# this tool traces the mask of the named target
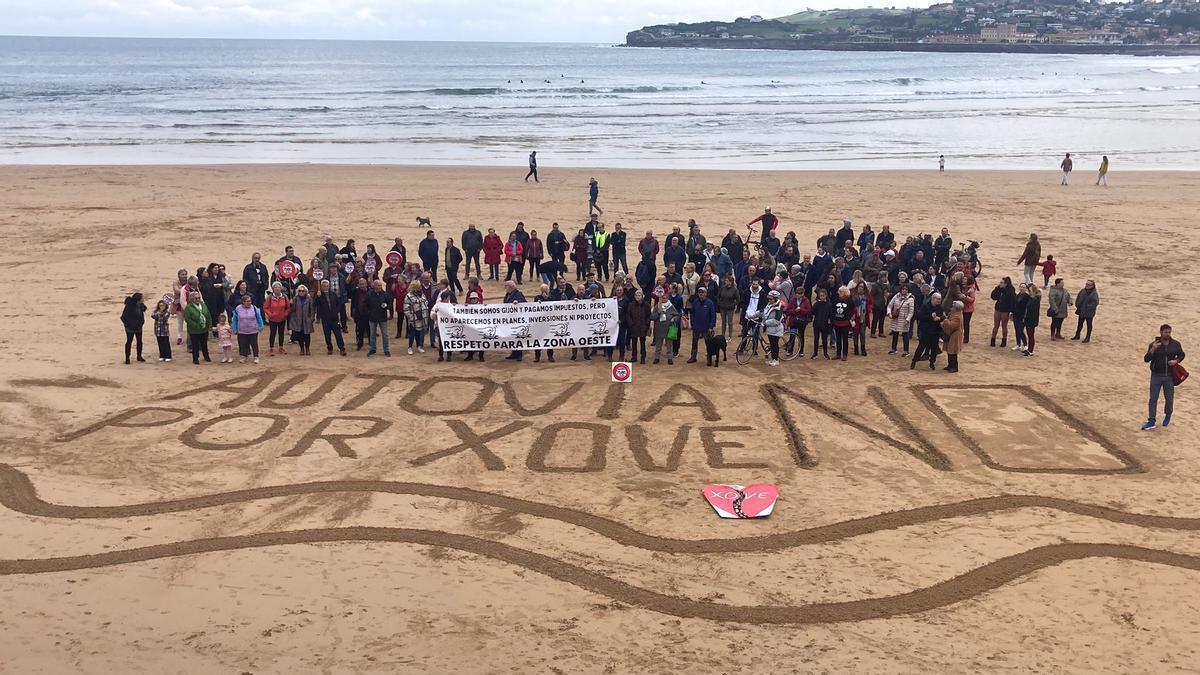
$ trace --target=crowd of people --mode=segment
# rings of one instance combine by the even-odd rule
[[[270,267],[257,252],[237,276],[215,261],[195,270],[183,268],[151,310],[138,292],[127,298],[122,318],[126,331],[126,363],[134,353],[141,362],[144,315],[149,311],[162,362],[186,342],[194,364],[210,360],[209,343],[214,338],[225,362],[260,359],[260,333],[267,334],[267,356],[311,353],[312,334],[320,330],[328,354],[346,355],[352,323],[354,349],[391,356],[391,340],[402,340],[411,355],[437,346],[439,361],[453,358],[438,341],[439,304],[484,304],[483,281],[504,281],[503,303],[613,297],[618,301],[619,331],[614,348],[572,350],[571,358],[588,360],[600,353],[607,359],[673,364],[688,341],[687,363],[698,363],[698,347],[718,335],[729,341],[763,330],[769,341],[768,365],[778,365],[781,339],[793,350],[805,352],[811,326],[811,358],[840,359],[868,354],[869,339],[890,337],[889,355],[909,356],[911,369],[924,362],[933,370],[941,353],[947,354],[946,371],[957,372],[962,348],[969,343],[980,286],[974,245],[956,250],[949,229],[899,239],[888,226],[854,228],[849,219],[816,239],[805,254],[795,232],[782,232],[779,218],[768,209],[748,225],[745,239],[735,227],[711,241],[694,219],[659,238],[651,229],[633,241],[619,222],[611,230],[594,215],[571,235],[553,222],[544,239],[520,222],[505,236],[468,225],[459,238],[438,239],[432,229],[417,243],[414,259],[401,237],[384,253],[370,243],[360,252],[353,238],[338,246],[330,237],[305,261],[289,245]],[[1043,257],[1037,236],[1032,234],[1017,264],[1025,267],[1020,284],[1002,276],[988,293],[994,309],[989,347],[1008,347],[1010,322],[1014,349],[1033,357],[1043,311],[1050,320],[1050,341],[1060,340],[1072,306],[1078,322],[1072,339],[1090,342],[1100,295],[1090,279],[1074,296],[1059,277],[1053,256]],[[526,275],[538,285],[528,299],[522,290]],[[1033,282],[1038,266],[1043,270],[1045,293]],[[466,360],[485,359],[484,352],[466,353]]]

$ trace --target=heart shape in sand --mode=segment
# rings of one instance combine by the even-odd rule
[[[757,484],[745,486],[730,484],[714,484],[705,486],[702,491],[705,498],[720,517],[733,519],[766,517],[771,513],[778,498],[778,486],[771,484]]]

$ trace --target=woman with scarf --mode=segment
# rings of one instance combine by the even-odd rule
[[[315,304],[309,294],[307,286],[301,286],[297,287],[297,292],[288,315],[287,324],[292,333],[292,338],[299,345],[301,355],[310,355],[311,335],[315,326]]]

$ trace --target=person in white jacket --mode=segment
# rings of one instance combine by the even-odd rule
[[[889,355],[896,354],[899,337],[903,336],[903,351],[902,356],[908,356],[910,351],[911,321],[915,312],[914,298],[910,293],[907,284],[901,284],[898,292],[888,304],[887,310],[890,324],[890,329],[892,340]]]

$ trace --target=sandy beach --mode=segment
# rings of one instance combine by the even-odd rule
[[[1200,304],[1187,289],[1199,270],[1200,172],[1112,172],[1109,188],[1095,187],[1090,166],[1061,188],[1057,172],[899,172],[542,171],[542,184],[522,183],[523,168],[246,165],[190,167],[0,167],[0,313],[7,320],[0,344],[0,673],[548,672],[553,673],[908,672],[1191,673],[1200,659],[1200,515],[1193,382],[1178,388],[1172,428],[1142,433],[1148,377],[1142,354],[1164,320],[1187,349],[1197,351]],[[146,364],[122,364],[121,299],[137,289],[151,301],[169,290],[177,269],[222,261],[236,276],[255,250],[270,264],[289,243],[306,262],[326,234],[386,249],[398,235],[414,250],[427,216],[439,237],[458,237],[469,222],[507,234],[518,219],[543,234],[554,220],[570,232],[586,221],[588,177],[600,180],[603,222],[662,236],[694,217],[711,239],[772,207],[809,254],[817,237],[846,218],[906,235],[949,228],[956,241],[983,240],[980,300],[958,374],[916,369],[872,339],[866,359],[749,364],[636,366],[632,385],[612,385],[606,363],[436,363],[436,352],[380,358],[326,356],[265,358],[259,366],[157,362],[148,324]],[[992,307],[985,297],[1000,276],[1020,277],[1016,259],[1034,231],[1073,294],[1092,278],[1102,296],[1092,343],[1051,342],[1044,318],[1034,359],[987,345]],[[781,497],[770,519],[720,521],[700,496],[702,484],[778,483]],[[489,303],[503,289],[486,284]]]

